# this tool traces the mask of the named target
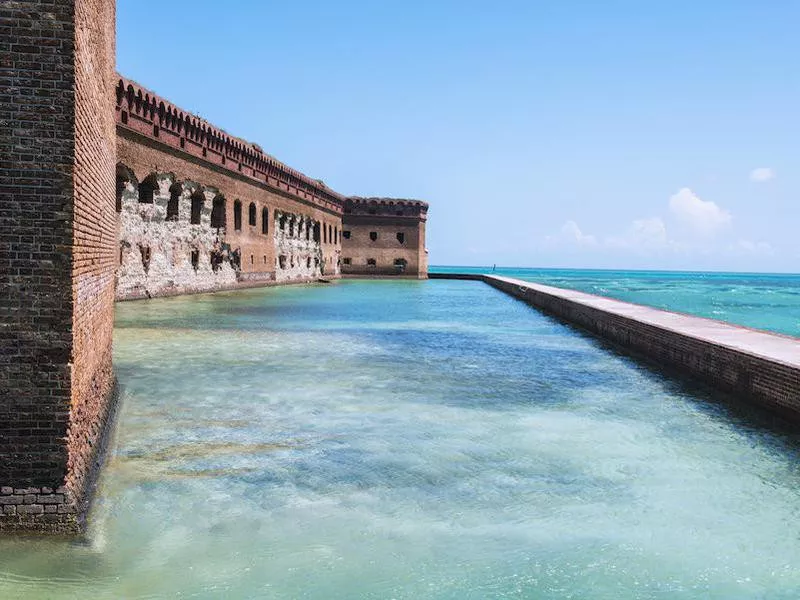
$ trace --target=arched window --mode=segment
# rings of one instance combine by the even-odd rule
[[[318,222],[314,224],[313,232],[313,236],[314,242],[319,243],[320,241],[320,225]]]
[[[334,244],[338,244],[338,227],[335,227],[334,230],[333,242]]]
[[[176,182],[170,188],[170,199],[167,206],[167,211],[166,220],[177,221],[179,217],[179,201],[183,189],[181,184]]]
[[[331,243],[333,242],[332,232],[333,230],[331,225],[328,225],[328,242]]]
[[[281,215],[279,219],[280,229],[281,231],[285,231],[286,227],[287,220],[287,216],[285,214],[281,214]]]
[[[268,234],[268,210],[265,206],[263,209],[262,207],[262,234]]]
[[[237,231],[241,231],[242,227],[242,203],[237,199],[234,203],[234,229]]]
[[[157,182],[154,174],[151,174],[139,184],[139,193],[138,200],[140,203],[151,204],[154,202],[154,195],[157,188]]]
[[[310,221],[306,221],[305,223],[305,227],[306,241],[310,241],[311,237],[311,230]]]
[[[135,177],[132,171],[126,166],[119,162],[116,167],[116,211],[119,213],[122,209],[122,195],[125,190],[128,183],[136,183]]]
[[[370,240],[374,242],[375,241],[378,239],[378,233],[374,231],[373,231],[369,233],[369,236]]]
[[[201,191],[195,191],[191,197],[191,209],[190,224],[200,224],[202,211],[204,204],[205,198]]]
[[[214,198],[212,207],[211,220],[211,227],[219,229],[225,227],[226,223],[226,201],[224,197],[218,195]]]
[[[328,230],[327,225],[323,225],[323,232],[322,230],[323,236],[323,243],[327,243],[327,232]]]
[[[291,237],[294,237],[295,229],[295,221],[294,217],[290,217],[288,222],[289,226],[289,231],[288,235]]]
[[[257,211],[255,203],[249,203],[249,209],[248,213],[249,219],[249,226],[257,226]]]

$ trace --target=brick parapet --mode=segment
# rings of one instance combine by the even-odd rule
[[[118,128],[134,132],[186,154],[291,195],[325,209],[341,214],[346,198],[321,183],[288,166],[267,154],[259,146],[230,135],[199,117],[183,110],[135,82],[120,75],[116,87],[116,120]]]

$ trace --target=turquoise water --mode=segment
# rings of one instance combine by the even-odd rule
[[[115,361],[123,393],[115,447],[104,472],[87,539],[79,543],[0,539],[0,598],[134,598],[485,599],[796,598],[800,596],[800,439],[695,388],[665,378],[616,354],[481,283],[452,281],[351,281],[329,286],[286,287],[118,304]]]
[[[800,274],[774,274],[596,270],[496,268],[495,274],[612,297],[623,300],[730,322],[746,326],[800,337]],[[491,267],[432,267],[431,272],[467,272],[484,273],[491,272]]]

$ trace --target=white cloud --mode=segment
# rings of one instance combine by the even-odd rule
[[[773,168],[767,167],[760,167],[752,170],[749,177],[751,181],[756,182],[766,182],[775,178],[776,176],[776,172]]]
[[[569,243],[580,246],[594,246],[597,242],[595,236],[583,233],[577,223],[573,220],[569,220],[562,226],[558,235],[549,237],[548,241],[560,241]]]
[[[731,223],[732,215],[712,201],[705,201],[701,199],[689,188],[683,188],[669,198],[669,207],[672,214],[685,223],[696,232],[705,235],[710,235]]]

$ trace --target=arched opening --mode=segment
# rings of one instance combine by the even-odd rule
[[[375,241],[378,239],[378,233],[374,231],[373,231],[369,233],[369,236],[370,240],[374,242]]]
[[[332,232],[333,232],[332,226],[330,224],[327,226],[328,236],[328,242],[331,243],[333,242]]]
[[[251,202],[249,205],[248,215],[249,219],[248,218],[249,225],[255,227],[257,224],[257,211],[255,203]]]
[[[397,232],[396,236],[399,243],[402,244],[405,242],[405,233],[403,232]]]
[[[334,230],[333,242],[334,244],[338,244],[338,227],[335,227]]]
[[[322,231],[323,237],[323,243],[327,243],[327,225],[323,225]]]
[[[205,198],[201,191],[195,191],[191,197],[191,205],[190,224],[201,224],[201,216]]]
[[[406,259],[402,258],[398,258],[394,260],[394,265],[395,269],[399,272],[403,272],[405,271],[407,266],[407,262]]]
[[[280,230],[285,233],[287,221],[287,217],[285,214],[281,214],[280,218],[279,219]]]
[[[313,238],[314,242],[319,243],[320,241],[320,226],[319,222],[314,224],[313,234]]]
[[[350,239],[351,235],[351,232],[348,230],[344,230],[343,229],[342,234],[343,239]]]
[[[217,229],[226,227],[226,201],[224,197],[218,195],[213,199],[211,218],[211,227]]]
[[[136,184],[136,179],[133,171],[122,163],[118,163],[116,166],[116,210],[119,214],[122,209],[122,195],[128,183]]]
[[[310,241],[311,237],[311,231],[310,222],[306,220],[305,225],[305,229],[306,241]]]
[[[268,210],[266,207],[262,208],[262,224],[261,231],[262,229],[262,234],[268,234],[268,214],[269,214]]]
[[[167,211],[166,220],[173,221],[177,221],[179,218],[179,203],[183,188],[182,184],[175,182],[170,188],[170,199],[167,206]]]
[[[307,257],[306,264],[306,268],[309,269],[311,268],[311,257]]]
[[[289,227],[289,231],[288,235],[291,237],[294,237],[295,231],[295,221],[294,217],[291,217],[288,222]]]
[[[154,195],[158,187],[155,174],[151,174],[139,184],[139,194],[138,199],[139,203],[150,204],[154,203]]]
[[[234,227],[235,231],[241,231],[242,227],[242,206],[241,201],[237,200],[234,203]]]
[[[368,258],[367,261],[367,266],[371,267],[375,267],[376,265],[376,260],[373,258]]]

